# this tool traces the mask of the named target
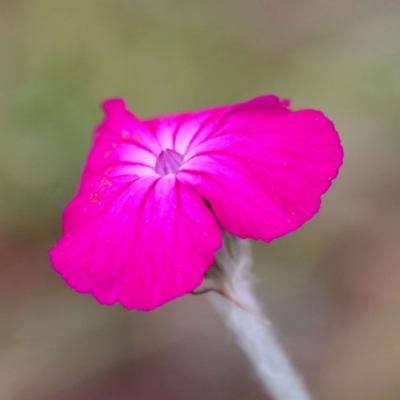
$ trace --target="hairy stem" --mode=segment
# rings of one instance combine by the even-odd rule
[[[238,343],[253,365],[266,391],[271,394],[274,400],[312,400],[301,379],[289,360],[284,350],[276,338],[270,322],[263,316],[261,308],[254,295],[252,289],[250,268],[252,263],[250,246],[249,242],[226,234],[225,239],[225,246],[218,252],[216,265],[210,272],[208,277],[217,287],[216,291],[223,296],[212,295],[212,302],[223,317],[227,325],[234,333]]]

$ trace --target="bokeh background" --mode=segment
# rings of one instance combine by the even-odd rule
[[[210,305],[207,296],[187,296],[150,313],[127,312],[118,306],[100,307],[91,297],[75,294],[51,268],[46,252],[60,234],[60,215],[67,201],[73,196],[90,141],[92,128],[102,118],[98,103],[109,96],[123,96],[140,117],[240,101],[268,92],[292,99],[294,108],[320,108],[337,124],[346,152],[345,166],[324,200],[320,214],[297,232],[269,244],[254,243],[258,294],[275,325],[280,338],[304,377],[316,400],[400,400],[400,31],[400,1],[387,0],[0,0],[0,400],[206,400],[267,399],[248,363]]]

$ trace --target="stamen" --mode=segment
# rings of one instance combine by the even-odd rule
[[[183,162],[183,156],[179,153],[174,150],[170,149],[166,149],[161,152],[158,156],[156,161],[155,170],[156,173],[162,176],[170,174],[177,174]]]

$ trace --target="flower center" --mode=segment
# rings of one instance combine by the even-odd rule
[[[183,162],[184,157],[179,153],[174,150],[170,149],[164,150],[158,155],[155,166],[155,172],[162,176],[169,174],[177,174]]]

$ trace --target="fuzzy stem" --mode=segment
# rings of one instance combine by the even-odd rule
[[[263,316],[261,308],[254,295],[252,289],[250,269],[252,263],[250,246],[249,242],[226,234],[225,239],[225,246],[218,252],[216,266],[209,277],[217,287],[217,291],[225,297],[212,295],[212,302],[223,317],[228,327],[233,331],[240,346],[253,365],[264,387],[272,396],[274,400],[312,400],[301,379],[290,362],[283,348],[276,338],[270,322]]]

